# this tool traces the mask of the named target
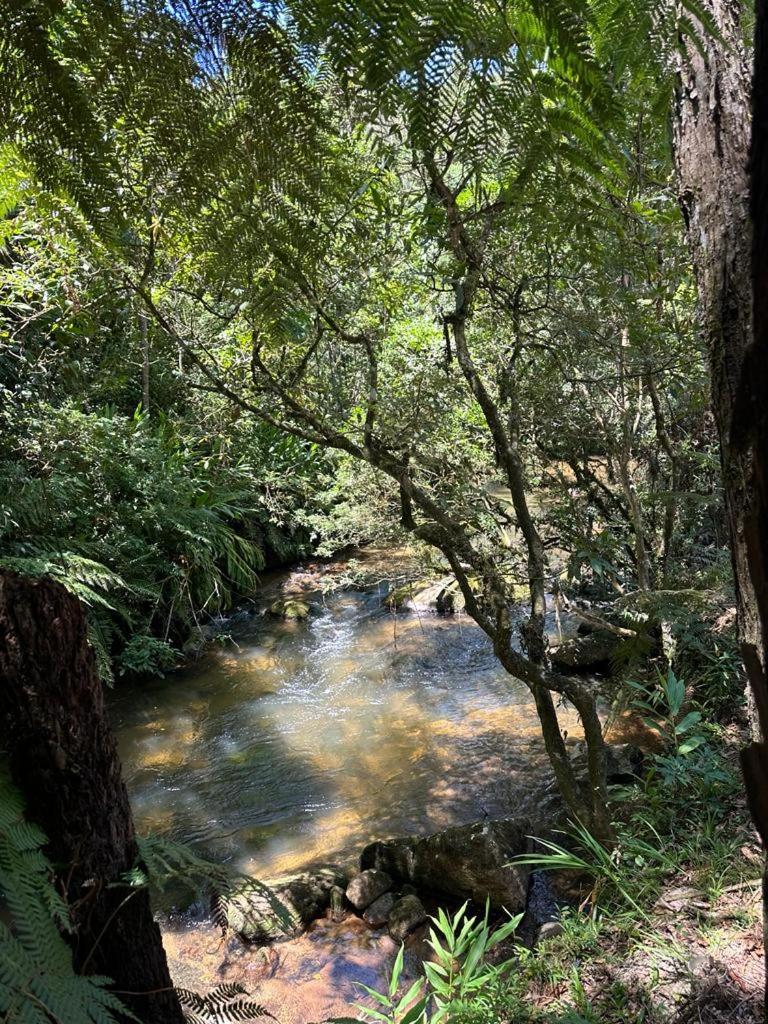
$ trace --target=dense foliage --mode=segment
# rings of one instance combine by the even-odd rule
[[[89,606],[92,634],[105,678],[111,678],[113,658],[118,671],[159,672],[175,664],[179,647],[202,640],[202,626],[256,588],[260,569],[287,561],[306,550],[310,532],[300,521],[311,486],[319,487],[324,464],[307,445],[284,438],[250,418],[233,415],[225,403],[184,388],[184,367],[159,352],[152,359],[152,413],[143,408],[134,309],[108,267],[92,266],[82,246],[65,235],[60,219],[41,223],[39,207],[17,203],[6,215],[6,256],[0,271],[4,313],[0,368],[2,457],[0,461],[0,559],[4,567],[35,575],[54,574]]]
[[[730,633],[711,626],[730,601],[730,566],[706,352],[696,324],[697,297],[666,129],[674,63],[713,26],[701,3],[517,0],[512,3],[302,0],[271,4],[100,0],[94,3],[12,3],[0,36],[2,144],[0,154],[0,568],[58,578],[88,606],[90,635],[104,680],[125,672],[162,673],[210,633],[210,621],[257,588],[259,571],[311,551],[325,555],[371,539],[404,535],[439,559],[506,670],[530,687],[546,748],[582,853],[552,845],[550,855],[594,875],[615,900],[646,916],[648,895],[626,884],[615,850],[631,851],[657,880],[659,830],[676,834],[667,799],[687,828],[703,816],[714,830],[732,777],[722,766],[720,725],[741,711],[739,665]],[[619,662],[640,680],[605,692],[553,665],[544,625],[551,596],[591,601],[590,626],[622,637]],[[609,800],[601,698],[652,717],[665,745],[622,810]],[[575,706],[584,725],[589,779],[580,781],[557,716],[563,702]],[[409,1019],[395,986],[381,1001],[391,1019]],[[478,971],[490,937],[481,921],[463,938],[476,941]],[[433,977],[430,1007],[441,1020],[449,1000]],[[482,981],[506,1000],[499,970]],[[441,921],[449,952],[460,922]]]

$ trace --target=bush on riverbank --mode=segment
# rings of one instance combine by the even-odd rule
[[[68,402],[58,406],[39,404],[14,423],[15,436],[0,464],[0,566],[31,575],[51,574],[81,598],[88,610],[90,633],[104,679],[125,672],[161,674],[177,662],[181,649],[205,639],[204,625],[215,615],[229,611],[237,598],[255,591],[259,571],[294,558],[306,550],[307,536],[295,517],[299,499],[275,482],[280,469],[268,436],[255,429],[248,459],[225,442],[208,439],[187,421],[162,416],[152,419],[140,412],[128,417],[108,408],[88,413]]]

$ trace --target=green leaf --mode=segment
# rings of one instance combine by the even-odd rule
[[[388,990],[390,1000],[394,999],[398,987],[404,964],[404,944],[401,942],[391,973]]]
[[[701,713],[697,711],[692,711],[687,713],[684,717],[675,727],[675,731],[676,735],[680,735],[686,732],[693,725],[701,721],[702,717]]]
[[[678,748],[678,753],[682,755],[688,754],[699,747],[706,742],[705,736],[695,735],[683,741]]]

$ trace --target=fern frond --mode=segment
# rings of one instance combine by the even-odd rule
[[[50,1024],[51,1020],[81,1021],[85,1024],[115,1024],[116,1019],[136,1019],[107,988],[109,978],[76,976],[73,970],[71,950],[62,936],[69,923],[67,908],[52,883],[53,869],[42,851],[46,840],[42,830],[24,820],[22,802],[5,771],[0,771],[0,893],[10,915],[10,927],[0,921],[0,1013],[4,1019],[34,1024]]]

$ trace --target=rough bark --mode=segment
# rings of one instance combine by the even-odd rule
[[[745,660],[759,728],[751,743],[741,754],[750,811],[766,850],[768,846],[768,684],[765,668],[768,664],[768,0],[758,0],[756,7],[755,59],[753,85],[753,124],[750,161],[750,199],[753,233],[752,266],[753,302],[753,342],[745,360],[732,443],[743,452],[753,456],[752,507],[747,519],[746,537],[752,585],[761,628],[761,648],[745,646]],[[763,931],[766,950],[766,983],[764,1018],[768,1020],[768,922],[768,869],[763,865]]]
[[[73,963],[79,973],[104,975],[113,979],[113,989],[140,1020],[149,1024],[181,1024],[183,1017],[171,982],[159,928],[153,919],[147,889],[129,887],[122,878],[136,864],[138,854],[132,816],[92,650],[87,643],[85,619],[79,602],[59,584],[49,580],[32,581],[10,573],[0,573],[0,741],[8,756],[12,777],[25,798],[28,815],[43,828],[49,839],[47,852],[57,871],[57,882],[71,910]]]
[[[508,373],[505,388],[509,409],[506,422],[498,403],[489,390],[471,354],[467,334],[473,303],[482,278],[486,243],[493,229],[493,211],[486,212],[479,236],[473,239],[462,219],[454,193],[447,185],[432,155],[426,155],[425,160],[433,193],[443,207],[448,225],[448,240],[463,274],[454,281],[455,306],[445,323],[452,329],[457,360],[463,375],[484,416],[511,497],[516,519],[526,545],[529,590],[531,603],[528,619],[521,628],[521,637],[529,662],[540,670],[548,668],[548,646],[545,633],[546,595],[544,546],[529,505],[519,441],[513,372]],[[529,684],[535,701],[545,748],[562,795],[574,815],[587,825],[597,839],[609,846],[614,839],[607,803],[605,743],[593,693],[573,684],[570,696],[583,722],[588,749],[590,782],[587,793],[580,790],[562,735],[552,694],[546,686],[537,680]],[[502,583],[498,589],[495,613],[495,629],[491,631],[496,656],[511,675],[516,674],[511,658],[510,596]],[[444,548],[466,600],[469,588],[455,559]],[[466,608],[473,615],[473,600],[468,600]]]
[[[724,494],[742,643],[761,651],[761,632],[754,587],[750,576],[745,523],[751,503],[751,453],[748,447],[733,445],[734,417],[743,364],[752,332],[751,233],[747,166],[750,116],[750,80],[742,36],[740,0],[702,0],[701,5],[717,27],[720,38],[699,28],[699,47],[688,38],[678,67],[673,124],[673,140],[679,187],[679,196],[698,285],[701,326],[709,354],[713,407],[719,434]]]

